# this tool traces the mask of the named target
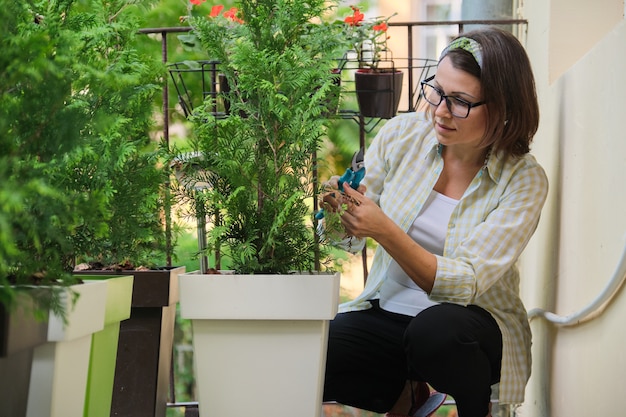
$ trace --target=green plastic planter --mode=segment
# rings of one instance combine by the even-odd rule
[[[92,335],[91,351],[85,400],[84,417],[110,417],[112,397],[117,355],[118,343],[120,331],[120,323],[130,317],[133,285],[133,276],[80,276],[84,280],[104,280],[107,284],[107,295],[105,307],[104,329]]]

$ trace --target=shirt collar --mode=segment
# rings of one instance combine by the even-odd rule
[[[498,153],[490,150],[487,156],[483,169],[485,169],[490,177],[494,183],[498,184],[502,175],[502,171],[504,167],[504,161]]]
[[[487,171],[487,173],[493,182],[497,184],[501,178],[502,172],[504,165],[504,160],[496,153],[490,150],[487,155],[484,165],[482,169]],[[443,149],[443,145],[439,143],[433,135],[430,145],[430,153],[436,152],[437,156],[441,157]]]

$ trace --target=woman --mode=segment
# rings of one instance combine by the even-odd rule
[[[511,34],[493,27],[470,32],[454,40],[441,54],[436,75],[422,82],[422,94],[429,107],[426,112],[401,114],[385,124],[365,154],[366,177],[357,191],[344,184],[344,194],[336,192],[324,196],[326,210],[339,212],[349,246],[357,250],[367,237],[379,244],[364,291],[354,300],[343,305],[330,327],[324,399],[393,416],[429,415],[442,401],[434,397],[426,404],[430,386],[455,398],[459,417],[489,417],[491,385],[500,381],[500,404],[522,404],[531,364],[530,351],[531,336],[524,307],[518,293],[519,277],[515,264],[537,226],[548,187],[545,173],[528,150],[538,126],[539,114],[531,66],[521,43]],[[329,188],[337,189],[337,176],[328,181]]]

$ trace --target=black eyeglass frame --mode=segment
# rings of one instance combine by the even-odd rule
[[[472,108],[477,107],[486,103],[485,101],[481,101],[473,103],[458,97],[443,94],[443,91],[429,83],[431,81],[436,77],[433,74],[432,76],[420,82],[421,88],[421,93],[426,102],[436,107],[440,105],[441,101],[445,100],[446,106],[451,114],[455,117],[464,119],[468,117]],[[463,116],[452,113],[452,105],[450,99],[453,99],[467,106],[467,114]],[[426,85],[434,90],[439,94],[440,98],[439,102],[435,103],[429,100],[426,96],[424,89],[425,84]]]

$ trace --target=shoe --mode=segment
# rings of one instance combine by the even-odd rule
[[[411,417],[428,417],[432,415],[436,410],[440,408],[447,398],[447,394],[436,392],[432,392],[429,397],[426,401]]]
[[[429,398],[430,393],[430,389],[427,383],[423,382],[416,382],[416,385],[413,389],[411,395],[411,406],[408,413],[409,416],[413,416],[426,402]],[[413,382],[410,383],[413,384]]]
[[[384,417],[430,417],[444,402],[448,395],[441,393],[435,391],[431,392],[427,384],[423,382],[418,382],[417,385],[413,391],[412,400],[412,405],[409,411],[408,416],[386,413]]]

